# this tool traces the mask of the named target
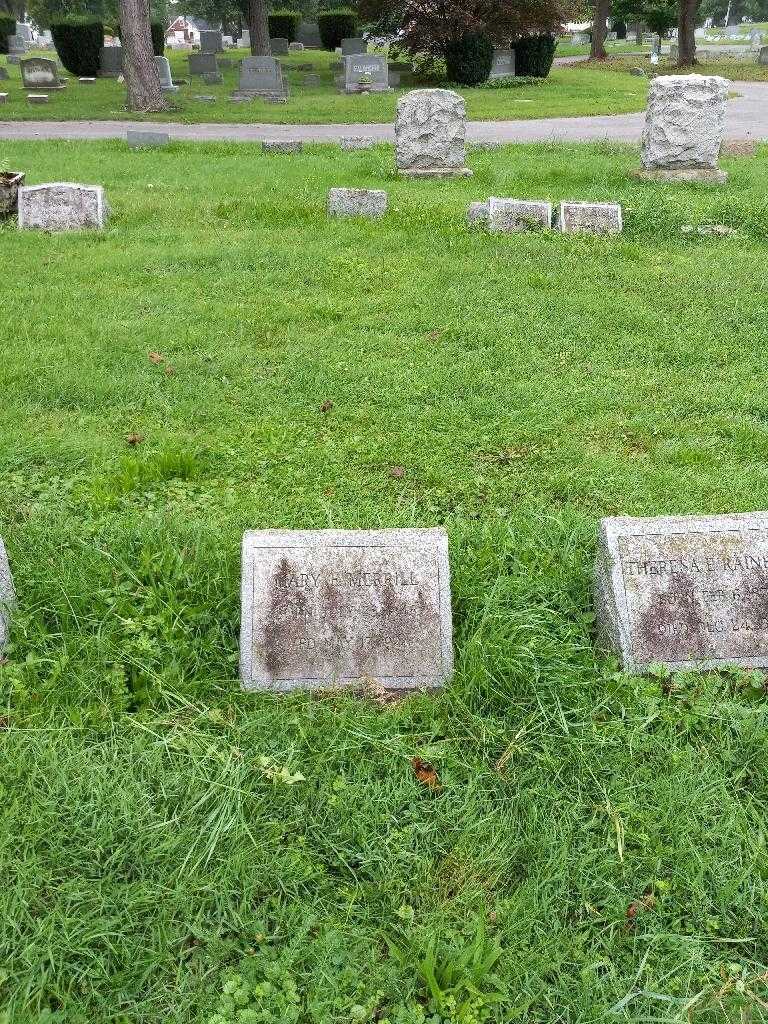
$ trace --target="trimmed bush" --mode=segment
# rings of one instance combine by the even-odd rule
[[[351,8],[338,8],[333,10],[323,11],[318,14],[318,21],[321,40],[325,50],[333,51],[341,45],[342,39],[358,36],[358,15]]]
[[[616,33],[617,37],[617,40],[625,40],[627,37],[627,24],[622,21],[618,21],[613,24],[613,29]]]
[[[89,16],[71,16],[51,21],[50,29],[58,56],[65,69],[77,77],[95,77],[100,69],[100,53],[104,39],[104,29],[102,21]]]
[[[504,76],[491,79],[481,84],[480,88],[491,90],[504,89],[515,89],[535,85],[542,85],[542,79],[529,77],[517,76]]]
[[[0,54],[7,54],[9,49],[8,38],[16,33],[16,20],[11,16],[0,13]]]
[[[289,43],[296,40],[301,19],[301,14],[295,11],[283,10],[278,10],[268,15],[269,32],[270,38],[283,38],[288,39]]]
[[[458,39],[448,43],[445,49],[447,76],[450,82],[466,86],[477,86],[488,79],[493,61],[493,45],[488,37],[481,33],[466,33]]]
[[[515,67],[516,75],[540,78],[546,78],[551,70],[557,43],[555,36],[551,35],[532,35],[518,40],[514,45],[515,53]]]
[[[165,27],[164,23],[153,21],[151,24],[151,29],[153,52],[155,56],[163,56],[165,48]]]

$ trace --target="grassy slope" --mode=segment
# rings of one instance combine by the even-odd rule
[[[207,1023],[233,965],[254,980],[277,979],[256,1020],[320,1024],[383,1019],[417,1024],[425,989],[417,961],[434,935],[439,965],[456,965],[480,924],[503,951],[496,969],[504,999],[490,1020],[540,1022],[634,1021],[737,1021],[743,1004],[760,1020],[758,975],[768,967],[765,895],[765,702],[741,677],[623,678],[592,644],[590,579],[599,516],[763,509],[768,502],[768,399],[764,390],[766,158],[725,161],[733,177],[728,189],[642,187],[626,177],[637,154],[610,146],[526,147],[473,155],[474,179],[437,184],[394,181],[388,148],[353,155],[315,146],[300,158],[264,158],[255,147],[201,145],[127,154],[120,144],[14,144],[4,147],[12,166],[26,168],[31,181],[70,179],[105,183],[115,214],[104,235],[41,236],[2,229],[0,517],[21,601],[8,662],[0,671],[3,696],[0,850],[0,1003],[9,1024]],[[384,709],[364,700],[239,695],[235,681],[239,536],[246,527],[388,526],[446,524],[451,537],[457,674],[446,693]],[[621,200],[627,225],[623,238],[492,237],[463,228],[466,203],[490,194]],[[382,224],[326,221],[324,191],[339,183],[388,187],[393,210]],[[412,755],[434,762],[445,789],[431,796],[412,777]],[[716,221],[740,229],[732,239],[681,235],[680,225]],[[292,786],[269,778],[282,767],[306,777]],[[174,373],[147,359],[156,350]]]
[[[398,96],[412,86],[404,81],[403,88],[387,94],[349,97],[340,93],[334,84],[331,63],[339,58],[323,52],[313,51],[281,58],[287,70],[292,95],[286,105],[257,100],[245,103],[232,103],[230,97],[238,82],[237,69],[224,70],[222,86],[208,85],[200,78],[194,78],[171,99],[174,108],[166,115],[152,115],[145,119],[190,122],[351,123],[393,122]],[[460,89],[466,99],[468,116],[473,119],[508,119],[632,112],[643,108],[646,92],[645,83],[633,77],[607,79],[594,69],[555,68],[544,84],[504,90]],[[103,79],[85,86],[72,78],[66,90],[52,94],[48,105],[29,106],[17,67],[9,67],[10,81],[1,83],[9,98],[0,110],[1,120],[118,119],[137,116],[124,111],[125,87],[115,80]],[[308,88],[302,84],[305,73],[296,66],[310,63],[322,79],[322,85]],[[187,77],[186,55],[171,54],[174,79]],[[214,103],[194,99],[201,95],[217,96]],[[245,51],[228,54],[233,61],[246,55]]]

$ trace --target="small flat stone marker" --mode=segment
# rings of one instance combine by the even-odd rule
[[[97,81],[95,77],[79,77],[78,81],[82,84],[93,84]]]
[[[60,231],[104,228],[109,211],[102,186],[91,186],[75,183],[47,183],[34,186],[22,186],[18,192],[18,226],[20,230],[35,229],[49,231]]]
[[[467,211],[467,222],[469,227],[476,227],[487,226],[489,218],[489,202],[476,201],[471,203]]]
[[[639,672],[656,663],[672,669],[712,668],[736,665],[748,668],[768,668],[768,512],[758,512],[732,515],[643,518],[621,517],[602,520],[596,569],[596,606],[603,640],[620,653],[625,669]]]
[[[368,678],[388,688],[401,689],[441,685],[450,677],[453,667],[450,585],[447,534],[440,529],[251,531],[244,535],[242,556],[241,681],[246,690],[284,690],[352,685]]]
[[[494,233],[514,233],[535,230],[550,229],[552,220],[552,208],[551,203],[542,201],[527,201],[510,198],[502,198],[492,197],[488,202],[489,213],[488,222],[490,231]]]
[[[333,216],[352,217],[356,216],[372,218],[382,217],[386,212],[388,207],[388,195],[386,191],[349,188],[331,188],[328,194],[328,213]]]
[[[564,233],[579,233],[606,234],[621,233],[623,226],[622,209],[619,204],[605,203],[570,202],[561,202],[557,220],[558,229]]]
[[[8,640],[10,621],[10,612],[15,599],[15,595],[10,568],[5,547],[2,538],[0,538],[0,652],[4,649]]]
[[[45,104],[49,102],[49,96],[46,94],[28,94],[27,99],[28,103],[33,104]]]
[[[0,104],[6,103],[8,99],[9,94],[7,93],[0,93]]]
[[[262,152],[267,153],[294,154],[302,152],[303,144],[302,140],[276,139],[263,140],[262,147]]]
[[[126,142],[131,149],[150,147],[164,146],[170,143],[170,133],[139,130],[128,130],[126,134]]]

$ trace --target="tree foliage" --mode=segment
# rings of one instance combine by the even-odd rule
[[[503,45],[529,34],[546,34],[559,32],[577,5],[571,0],[449,0],[436,3],[432,0],[360,0],[361,19],[371,22],[374,33],[400,31],[402,47],[412,52],[425,52],[444,55],[448,47],[469,33],[483,33],[496,44]]]

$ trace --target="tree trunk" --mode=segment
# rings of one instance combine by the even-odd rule
[[[607,19],[610,13],[612,0],[596,0],[594,15],[592,26],[592,37],[590,55],[590,60],[602,60],[606,59],[606,53],[604,44],[607,31]]]
[[[124,73],[127,89],[127,105],[129,110],[137,112],[158,112],[168,109],[161,89],[159,72],[154,59],[151,36],[149,0],[119,0],[120,33],[124,56]]]
[[[694,66],[696,62],[695,23],[699,0],[679,0],[678,39],[678,57],[677,66],[681,68]]]
[[[252,55],[271,55],[271,50],[269,32],[266,0],[248,0],[248,20],[251,51]]]

